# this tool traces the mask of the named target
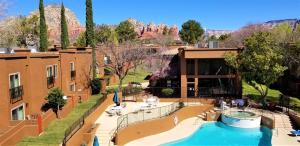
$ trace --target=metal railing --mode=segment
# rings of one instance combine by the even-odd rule
[[[94,105],[88,110],[76,121],[67,129],[66,130],[64,136],[64,138],[62,144],[64,146],[66,146],[67,141],[83,126],[85,122],[85,118],[89,116],[91,113],[95,111],[97,107],[98,107],[106,100],[107,96],[105,93],[102,98],[98,99]]]
[[[47,77],[47,85],[48,89],[54,87],[55,76],[54,78],[54,76],[51,76]]]
[[[22,98],[22,97],[24,93],[23,91],[23,87],[21,84],[20,86],[12,88],[9,89],[10,97],[10,101],[11,103],[15,103],[23,99]]]
[[[124,115],[120,116],[117,120],[117,130],[121,129],[128,126],[128,125],[136,123],[159,118],[167,116],[173,113],[184,106],[182,102],[182,106],[179,102],[177,102],[170,105],[154,108],[142,110]]]
[[[161,118],[166,116],[170,115],[181,108],[184,107],[184,103],[182,102],[175,102],[177,103],[173,103],[173,104],[160,107],[143,110],[135,112],[129,113],[125,115],[120,116],[117,120],[117,128],[112,130],[110,133],[111,137],[110,136],[109,145],[113,139],[116,135],[119,130],[128,126],[129,125],[145,121],[150,120]]]

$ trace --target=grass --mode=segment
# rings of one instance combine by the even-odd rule
[[[51,122],[47,129],[45,130],[41,136],[31,137],[27,137],[17,144],[19,146],[39,146],[43,145],[52,146],[61,144],[62,141],[64,137],[64,133],[67,128],[71,125],[73,124],[73,122],[80,118],[86,111],[94,105],[99,98],[101,98],[100,95],[94,95],[90,97],[88,101],[78,104],[65,118],[61,119],[57,119]]]
[[[140,67],[139,65],[134,73],[134,69],[130,69],[127,75],[123,80],[122,86],[126,86],[129,82],[141,82],[139,83],[147,82],[147,80],[144,80],[146,76],[148,76],[150,73],[145,70],[141,64]],[[117,85],[109,85],[111,86],[107,86],[107,88],[116,88],[119,86]]]
[[[249,95],[254,98],[255,101],[259,101],[260,95],[260,93],[255,89],[244,81],[243,82],[243,95]],[[274,102],[278,102],[279,100],[280,94],[283,94],[280,91],[272,89],[269,89],[268,91],[267,100],[274,101]],[[297,98],[293,97],[289,98],[291,99],[290,105],[295,105],[300,106],[300,100]]]

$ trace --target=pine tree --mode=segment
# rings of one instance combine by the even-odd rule
[[[48,47],[48,42],[47,29],[45,17],[44,10],[43,0],[41,0],[39,1],[39,5],[40,21],[40,51],[44,52],[47,51]]]
[[[94,28],[93,17],[92,4],[92,0],[86,0],[86,45],[92,47],[92,78],[95,79],[96,77],[96,56],[94,40]]]
[[[65,9],[63,4],[62,3],[61,10],[61,45],[62,49],[66,49],[69,45],[70,43],[69,41],[68,28],[65,16]]]

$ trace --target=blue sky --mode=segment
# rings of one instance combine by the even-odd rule
[[[165,23],[171,25],[175,24],[180,27],[182,23],[189,19],[194,19],[200,22],[204,28],[217,29],[237,29],[247,24],[252,23],[264,22],[270,20],[293,18],[300,18],[300,0],[93,0],[94,18],[95,23],[100,24],[104,23],[107,24],[117,24],[121,21],[131,17],[147,23],[149,22],[160,23]],[[8,12],[9,15],[26,15],[30,12],[38,8],[38,0],[11,0],[11,6]],[[53,3],[59,4],[63,1],[66,7],[70,8],[77,16],[82,24],[85,24],[85,0],[44,0],[45,5]]]

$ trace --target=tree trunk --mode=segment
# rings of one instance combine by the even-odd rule
[[[264,93],[262,92],[263,93],[262,96],[262,104],[265,109],[267,106],[266,98],[268,93],[268,90],[269,86],[266,86],[266,89]]]
[[[119,91],[117,92],[122,92],[122,86],[123,78],[120,78],[119,76],[119,85],[118,89]]]

